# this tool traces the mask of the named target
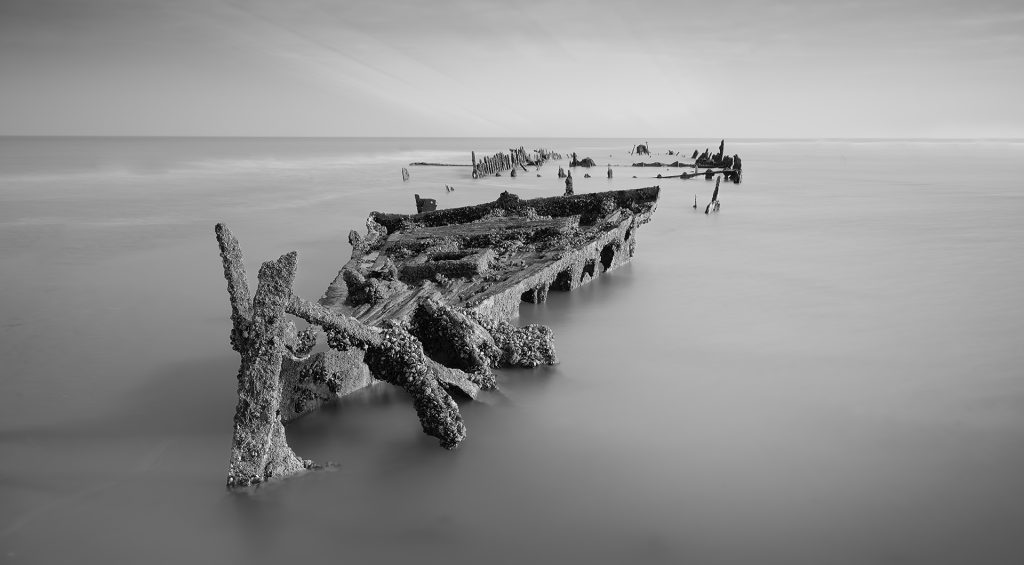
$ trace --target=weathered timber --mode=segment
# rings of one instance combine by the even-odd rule
[[[644,162],[639,162],[631,164],[634,167],[692,167],[694,164],[683,163],[679,161],[675,161],[671,163],[653,162],[648,163]]]
[[[441,163],[419,162],[412,162],[409,166],[427,166],[450,167],[469,167],[472,166],[467,164],[447,163]]]
[[[696,173],[684,173],[686,172],[675,175],[666,175],[658,174],[656,178],[661,179],[668,179],[673,178],[688,179],[693,178],[699,176],[703,176],[703,173],[700,174]]]
[[[658,161],[652,162],[638,162],[632,163],[633,167],[681,168],[690,166],[694,170],[692,174],[666,175],[659,175],[655,178],[679,178],[686,179],[701,175],[710,180],[720,173],[726,180],[739,184],[742,179],[742,162],[739,155],[725,156],[725,141],[721,140],[717,153],[712,153],[708,147],[702,153],[697,150],[693,151],[692,155],[693,163],[685,163],[678,160],[668,163]],[[634,146],[630,153],[640,155],[639,146]],[[682,155],[682,152],[668,151],[669,155]],[[699,169],[706,169],[701,173]]]
[[[296,255],[291,253],[263,264],[259,272],[257,290],[251,302],[238,242],[226,227],[219,224],[216,230],[232,305],[232,347],[242,355],[238,377],[238,401],[235,412],[232,445],[227,481],[229,488],[257,484],[271,477],[291,475],[312,466],[312,462],[298,458],[287,444],[283,425],[279,414],[281,395],[280,374],[285,348],[285,307],[295,273]]]
[[[501,172],[512,169],[513,173],[518,168],[522,168],[525,172],[527,165],[538,166],[551,159],[562,159],[561,155],[546,149],[537,149],[532,152],[527,152],[523,146],[516,148],[510,148],[508,153],[499,152],[491,156],[477,159],[475,152],[471,152],[471,156],[473,172],[473,178],[479,178],[483,176],[500,176]]]
[[[433,211],[437,209],[437,204],[436,199],[428,198],[421,198],[418,194],[414,194],[416,207],[418,213],[422,212],[426,212]]]
[[[413,215],[372,213],[367,221],[367,235],[358,239],[352,255],[320,302],[374,326],[387,319],[408,319],[419,299],[439,292],[443,302],[503,319],[515,319],[523,294],[541,287],[570,291],[597,275],[627,262],[633,256],[635,230],[651,218],[661,189],[656,187],[524,200],[506,192],[494,202]],[[389,270],[388,264],[394,265],[395,280],[373,274]],[[586,267],[592,260],[601,263],[602,268]],[[375,287],[373,292],[366,292],[364,284]]]
[[[569,165],[571,167],[582,167],[587,168],[594,167],[596,164],[592,158],[588,157],[581,159],[578,158],[576,153],[572,153],[571,158]]]
[[[636,145],[631,149],[630,154],[645,155],[650,156],[649,144],[645,142],[645,144],[640,144]],[[670,156],[672,153],[670,150],[669,152]]]
[[[711,153],[709,149],[705,149],[703,153],[696,157],[696,165],[703,168],[722,168],[728,170],[739,170],[742,166],[736,166],[736,161],[739,155],[729,156],[725,155],[725,141],[721,140],[717,153]]]
[[[343,353],[360,348],[361,360],[372,377],[401,387],[411,395],[424,432],[439,439],[442,447],[453,450],[466,436],[466,430],[457,405],[444,389],[450,380],[464,380],[469,391],[478,389],[461,371],[444,367],[426,358],[419,341],[400,325],[391,323],[379,328],[369,326],[293,296],[291,287],[295,276],[296,252],[286,254],[277,260],[264,263],[259,272],[259,286],[250,304],[240,246],[225,224],[217,224],[216,231],[232,306],[232,346],[242,355],[238,378],[238,397],[227,483],[228,488],[255,485],[270,479],[291,475],[313,466],[313,462],[298,458],[287,444],[283,425],[285,417],[295,417],[318,407],[326,398],[360,388],[350,377],[353,370],[361,370],[353,354],[346,359],[333,353],[298,357],[292,352],[307,353],[312,347],[302,340],[285,314],[290,314],[322,327],[327,333],[329,346]]]
[[[721,177],[716,179],[716,183],[712,198],[705,210],[705,214],[707,214],[711,211],[718,212],[720,209],[720,203],[718,199]]]
[[[571,290],[629,261],[635,252],[635,231],[650,219],[656,207],[660,187],[649,188],[527,200],[506,192],[493,203],[409,215],[370,213],[365,236],[351,231],[352,256],[317,304],[292,294],[297,259],[294,251],[262,266],[256,295],[250,299],[240,247],[227,227],[218,223],[216,230],[232,311],[231,346],[240,353],[238,401],[228,477],[228,487],[255,485],[270,479],[294,474],[315,465],[297,456],[286,443],[284,424],[344,395],[380,380],[407,390],[424,432],[438,439],[442,448],[453,449],[466,438],[466,427],[451,393],[472,397],[497,387],[493,367],[533,367],[557,362],[551,329],[539,325],[515,326],[520,301],[543,302],[551,290]],[[328,350],[312,353],[320,332],[325,333]],[[288,315],[310,324],[299,332]]]

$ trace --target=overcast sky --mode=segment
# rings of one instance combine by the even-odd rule
[[[1024,4],[1021,0],[755,1],[561,1],[217,0],[0,0],[0,134],[159,135],[780,137],[1024,137]]]

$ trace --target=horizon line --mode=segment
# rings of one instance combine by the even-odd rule
[[[306,136],[290,135],[279,136],[267,135],[146,135],[124,134],[103,135],[95,134],[0,134],[0,138],[31,138],[50,139],[57,138],[80,139],[112,138],[133,139],[367,139],[390,140],[413,139],[592,139],[596,140],[613,139],[700,140],[719,139],[737,141],[760,142],[766,141],[789,142],[823,142],[844,141],[867,142],[918,141],[945,142],[975,142],[979,141],[1024,142],[1024,137],[900,137],[817,137],[807,136],[785,137],[733,137],[711,136],[677,137],[613,136],[414,136],[349,136],[315,135]]]

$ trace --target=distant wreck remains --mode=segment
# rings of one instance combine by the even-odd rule
[[[452,392],[475,398],[481,390],[497,387],[493,367],[532,367],[556,362],[551,329],[540,325],[514,326],[520,301],[545,302],[549,291],[570,291],[629,261],[635,253],[636,231],[655,211],[660,189],[655,187],[526,200],[506,192],[492,203],[409,215],[370,213],[366,235],[351,231],[352,256],[317,304],[292,293],[298,258],[294,251],[261,265],[255,294],[250,294],[238,241],[223,223],[215,228],[231,304],[231,346],[241,355],[233,436],[227,481],[228,488],[249,486],[316,466],[296,455],[287,443],[283,425],[329,402],[380,380],[408,391],[424,432],[438,439],[442,448],[453,449],[466,438],[466,428]],[[326,335],[326,349],[314,352],[321,329]],[[310,326],[300,331],[287,315],[306,321]]]
[[[663,176],[659,174],[657,178],[679,178],[686,179],[703,176],[708,180],[714,179],[716,175],[720,175],[728,181],[738,184],[742,181],[742,161],[738,154],[731,156],[725,154],[725,141],[721,140],[717,153],[711,153],[709,148],[700,153],[696,150],[692,154],[693,163],[686,163],[676,160],[670,163],[657,162],[637,162],[632,164],[633,167],[680,168],[694,168],[694,173],[682,173],[678,175],[667,175]],[[701,168],[707,169],[702,173],[697,172]],[[669,151],[670,156],[673,151]]]
[[[528,152],[522,147],[509,149],[508,153],[500,152],[488,157],[483,157],[478,160],[475,151],[471,153],[472,169],[472,178],[498,175],[502,172],[508,170],[515,171],[518,167],[527,172],[526,166],[539,166],[551,159],[561,159],[562,155],[546,149],[536,149],[532,153]]]
[[[646,142],[643,144],[634,145],[630,152],[631,156],[634,153],[639,156],[645,155],[650,156],[649,144],[650,143]],[[672,153],[670,150],[669,152],[670,156]]]

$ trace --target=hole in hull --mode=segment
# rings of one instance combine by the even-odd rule
[[[590,259],[585,265],[582,271],[580,278],[580,283],[584,280],[587,275],[593,277],[595,273],[596,265],[596,260]]]
[[[610,244],[605,245],[601,252],[600,257],[600,261],[606,272],[611,266],[614,258],[615,252],[613,243],[608,243]]]
[[[553,283],[552,282],[551,288],[555,290],[567,291],[571,289],[571,272],[568,270],[560,272]]]

